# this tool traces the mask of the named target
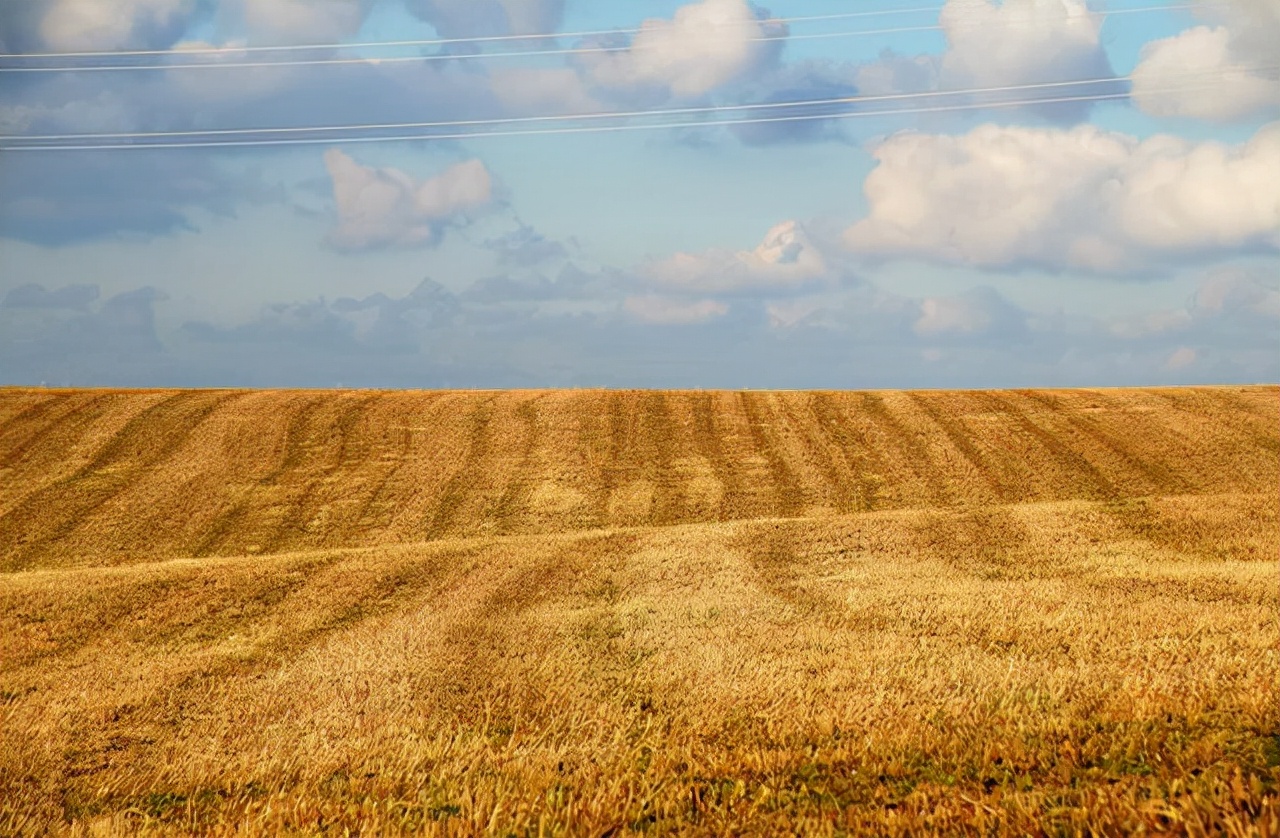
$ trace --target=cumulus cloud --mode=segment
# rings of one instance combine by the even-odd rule
[[[517,221],[518,227],[510,232],[484,240],[482,246],[496,255],[501,265],[528,267],[548,262],[562,260],[568,257],[569,251],[562,242],[548,238],[529,225]]]
[[[762,75],[744,91],[751,102],[763,105],[784,102],[809,101],[852,98],[862,92],[854,82],[855,70],[849,66],[829,61],[807,60],[779,66]],[[849,112],[857,107],[856,103],[845,101],[782,109],[767,107],[738,111],[736,118],[767,120],[734,125],[728,130],[744,144],[757,146],[844,138],[835,120],[820,118]],[[806,119],[793,121],[779,121],[777,117],[787,117],[801,115]]]
[[[419,348],[423,330],[445,328],[463,315],[463,309],[458,297],[438,282],[427,277],[403,298],[392,298],[378,292],[361,300],[345,298],[335,301],[331,308],[335,312],[354,317],[355,337],[365,347],[386,352],[413,352]],[[360,317],[361,313],[374,316]]]
[[[330,149],[323,158],[332,182],[339,223],[329,234],[327,240],[331,246],[345,251],[397,246],[417,246],[437,243],[447,225],[464,223],[467,217],[493,202],[493,180],[487,168],[477,159],[461,162],[426,180],[419,180],[397,169],[364,166],[338,149]]]
[[[1242,268],[1219,268],[1202,279],[1186,305],[1180,308],[1155,311],[1133,316],[1112,319],[1106,326],[1110,335],[1127,340],[1144,340],[1192,335],[1219,328],[1229,331],[1238,337],[1250,332],[1273,333],[1280,325],[1280,289],[1273,278],[1256,269]]]
[[[890,137],[872,151],[878,163],[863,184],[871,212],[845,232],[844,243],[861,254],[907,257],[992,268],[1028,266],[1101,272],[1137,272],[1163,260],[1254,250],[1280,250],[1280,123],[1272,123],[1239,147],[1159,135],[1142,141],[1087,125],[1068,130],[983,125],[959,137],[908,132]]]
[[[350,36],[359,30],[373,0],[241,0],[246,25],[250,33],[278,42],[282,40],[301,43],[334,40]]]
[[[0,308],[0,379],[7,383],[48,381],[64,386],[104,385],[131,386],[148,384],[164,357],[164,347],[156,329],[155,305],[169,298],[156,288],[145,287],[112,296],[94,311],[88,305],[97,295],[97,286],[69,286],[55,291],[31,285],[11,291]]]
[[[443,37],[478,37],[508,34],[536,34],[556,31],[563,16],[564,0],[406,0],[408,7],[416,14],[433,25]]]
[[[438,283],[428,278],[403,297],[394,298],[380,292],[361,299],[341,298],[329,304],[324,299],[269,305],[253,320],[232,326],[224,326],[202,321],[190,321],[182,325],[183,335],[196,341],[234,346],[269,345],[275,348],[310,349],[327,353],[342,353],[356,356],[372,354],[391,355],[417,353],[426,329],[447,327],[461,312],[458,298]]]
[[[520,115],[558,113],[566,114],[599,112],[605,107],[588,92],[580,75],[571,67],[532,67],[517,69],[489,68],[489,78],[493,94],[507,112]]]
[[[110,50],[131,47],[153,47],[170,45],[181,35],[197,8],[196,0],[115,0],[107,4],[99,0],[53,0],[44,3],[37,1],[33,4],[39,8],[36,28],[43,46],[58,51]]]
[[[117,351],[150,352],[160,352],[163,346],[157,335],[154,306],[169,299],[165,292],[149,286],[132,291],[119,294],[106,301],[96,317],[89,321],[92,325],[84,337],[89,345],[109,347]]]
[[[1213,273],[1201,283],[1192,301],[1192,312],[1205,315],[1244,314],[1280,324],[1280,289],[1274,281],[1269,282],[1253,272],[1236,269],[1223,269]]]
[[[773,328],[789,329],[807,324],[822,308],[818,302],[806,299],[796,299],[792,300],[776,300],[765,304],[765,312],[769,319],[769,325]]]
[[[1216,8],[1226,11],[1223,25],[1203,25],[1190,28],[1175,36],[1151,42],[1144,47],[1139,64],[1133,72],[1133,100],[1145,113],[1162,117],[1186,117],[1222,122],[1250,117],[1280,113],[1280,70],[1275,67],[1276,44],[1280,44],[1280,5],[1264,0],[1239,0]]]
[[[1182,330],[1191,325],[1194,319],[1190,312],[1184,309],[1179,309],[1144,313],[1140,315],[1117,319],[1108,326],[1110,334],[1118,338],[1131,339],[1164,334]]]
[[[428,279],[411,292],[273,304],[240,321],[188,323],[179,329],[157,329],[153,311],[164,296],[146,288],[120,295],[90,310],[0,306],[0,379],[11,383],[44,381],[75,386],[200,386],[515,387],[548,386],[682,387],[935,387],[1088,386],[1276,380],[1280,359],[1274,351],[1280,304],[1273,267],[1260,264],[1208,276],[1187,303],[1188,323],[1159,333],[1119,335],[1100,317],[1036,314],[982,288],[950,297],[902,296],[865,283],[798,298],[721,300],[655,293],[624,298],[617,285],[587,289],[597,304],[594,311],[525,299],[514,304],[511,287],[520,285],[544,302],[561,293],[540,283],[489,284],[481,295],[457,294]],[[1182,348],[1195,353],[1194,361],[1177,370],[1167,365]],[[553,284],[579,284],[583,277],[563,276]],[[46,288],[41,300],[64,292]]]
[[[1066,100],[1074,97],[1126,93],[1130,83],[1114,79],[1115,74],[1100,35],[1104,15],[1089,10],[1086,0],[947,0],[939,13],[939,24],[948,45],[942,53],[908,56],[886,49],[877,60],[854,65],[849,73],[861,94],[871,96],[932,91],[954,91],[944,99],[946,105],[997,105],[1006,113],[1017,103],[1038,99]],[[1087,100],[1038,102],[1017,106],[1021,110],[1055,122],[1072,123],[1086,119],[1093,103]],[[963,91],[1052,83],[1055,87],[989,91],[978,93]]]
[[[504,274],[477,279],[461,296],[469,302],[485,305],[502,304],[514,302],[524,303],[580,297],[584,286],[554,281],[541,274],[526,278],[519,278]]]
[[[1053,88],[948,95],[946,104],[1004,104],[1038,98],[1064,99],[1076,96],[1125,92],[1126,81],[1072,85],[1063,82],[1109,79],[1115,75],[1100,36],[1103,15],[1092,13],[1084,0],[947,0],[939,13],[939,23],[948,45],[941,55],[906,56],[887,50],[875,61],[861,64],[852,72],[860,92],[866,95],[976,89],[1055,83]],[[1025,108],[1052,121],[1073,122],[1086,118],[1092,103],[1088,101],[1036,103]]]
[[[907,56],[885,48],[876,61],[858,64],[852,73],[857,89],[864,95],[883,95],[904,92],[918,92],[937,89],[939,81],[939,62],[936,56],[929,55]]]
[[[761,243],[753,250],[735,251],[713,249],[698,253],[679,252],[667,258],[641,266],[640,273],[644,278],[670,291],[689,293],[727,293],[748,291],[791,290],[811,284],[829,275],[828,263],[802,226],[797,221],[785,221],[770,229]]]
[[[453,62],[430,62],[424,65],[347,65],[331,68],[264,68],[219,72],[133,74],[55,74],[55,78],[15,79],[0,97],[0,125],[3,133],[62,133],[209,130],[224,128],[403,122],[407,114],[428,113],[441,120],[497,117],[506,113],[485,73],[469,71]],[[252,151],[228,156],[207,149],[189,152],[25,155],[22,165],[0,165],[0,237],[55,244],[110,235],[160,235],[193,228],[197,208],[227,216],[244,204],[284,198],[261,183],[263,176],[243,174],[246,161],[261,157]],[[243,51],[227,46],[217,60],[247,57]]]
[[[9,238],[52,246],[113,236],[147,237],[196,228],[192,213],[197,210],[225,217],[233,216],[239,204],[259,204],[281,200],[280,190],[265,184],[259,172],[236,172],[201,156],[191,155],[69,154],[33,155],[21,165],[0,165],[0,239]]]
[[[615,93],[688,98],[702,96],[744,78],[776,61],[786,30],[785,25],[768,23],[761,13],[745,0],[702,0],[678,8],[672,20],[652,19],[644,21],[627,49],[617,52],[583,55],[579,63],[589,81],[595,85]],[[603,40],[602,45],[616,45]]]
[[[1004,341],[1025,336],[1029,328],[1029,313],[1007,299],[992,288],[981,286],[962,294],[949,296],[926,296],[918,301],[919,315],[912,325],[912,330],[917,336],[934,341],[965,340],[984,337]]]
[[[100,292],[98,285],[70,285],[54,290],[49,290],[36,283],[29,283],[11,290],[6,294],[0,307],[15,309],[56,309],[87,310],[88,306],[98,298]]]
[[[948,0],[940,12],[939,21],[950,45],[941,62],[941,73],[948,85],[956,87],[985,87],[1109,76],[1110,65],[1100,40],[1102,15],[1092,15],[1084,0],[1009,0],[999,3],[989,0]]]
[[[269,305],[255,320],[228,328],[201,321],[191,321],[183,324],[182,331],[186,336],[198,341],[238,346],[267,344],[277,347],[299,347],[331,351],[353,351],[359,348],[354,336],[355,328],[352,322],[336,313],[321,299],[297,303]]]
[[[1172,371],[1184,369],[1195,364],[1197,360],[1197,353],[1195,349],[1187,347],[1180,347],[1171,353],[1165,363],[1165,368]]]
[[[624,309],[635,318],[646,323],[668,325],[686,325],[702,323],[724,315],[728,312],[728,306],[724,303],[716,300],[706,299],[693,301],[681,299],[674,299],[658,295],[629,296],[624,302]]]

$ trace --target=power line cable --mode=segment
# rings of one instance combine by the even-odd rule
[[[623,111],[614,111],[441,121],[384,123],[362,123],[331,125],[134,132],[114,132],[0,135],[0,141],[60,142],[115,139],[162,139],[197,137],[298,134],[509,125],[542,122],[575,121],[648,117],[843,105],[942,97],[965,96],[1131,82],[1133,76],[1110,76],[1080,79],[985,87],[944,89],[885,94],[859,95],[800,100]],[[1209,71],[1184,71],[1177,76],[1196,78],[1218,77],[1237,72],[1280,69],[1280,64]]]
[[[297,59],[254,61],[197,62],[148,64],[114,64],[19,67],[0,67],[0,73],[48,74],[52,73],[153,71],[211,69],[239,69],[281,67],[397,64],[470,59],[487,59],[618,53],[634,50],[634,45],[578,47],[541,50],[522,50],[466,54],[438,53],[410,56]],[[746,42],[794,41],[894,34],[943,30],[949,28],[939,24],[926,25],[747,38]],[[1189,8],[1200,8],[1203,4],[1183,4],[1175,6],[1164,5],[1105,12],[1088,12],[1082,15],[1066,15],[1063,19],[1081,19],[1090,17],[1158,12]],[[189,53],[184,50],[167,50],[147,54],[181,57]],[[1012,21],[1006,26],[1039,26],[1042,21]],[[240,47],[214,51],[220,54],[231,54],[246,51]],[[771,23],[764,20],[747,22],[743,25]],[[100,55],[115,55],[119,53],[104,53]],[[978,28],[983,24],[970,24]]]
[[[568,121],[629,118],[836,105],[950,96],[973,95],[1127,82],[1131,77],[1099,77],[1087,79],[975,88],[967,88],[773,102],[639,110],[443,121],[307,126],[167,131],[29,135],[0,135],[0,140],[57,141],[99,139],[134,139],[248,135],[380,130],[393,130],[514,124],[547,121]]]
[[[78,145],[37,144],[0,146],[0,152],[37,151],[83,151],[206,148],[227,148],[380,143],[572,134],[687,128],[701,128],[756,124],[786,123],[819,120],[831,120],[912,114],[951,112],[995,108],[1022,107],[1065,103],[1115,100],[1127,98],[1129,93],[1107,93],[1074,96],[932,106],[916,108],[898,108],[875,111],[857,111],[833,114],[813,114],[722,120],[635,124],[580,126],[557,128],[540,128],[509,131],[483,131],[455,133],[332,138],[307,138],[252,140],[223,140],[192,142],[85,144]],[[1150,92],[1182,92],[1205,89],[1207,84],[1158,89]]]
[[[263,46],[248,46],[232,48],[209,47],[178,51],[183,55],[220,54],[229,50],[239,52],[263,52],[449,45],[460,43],[480,43],[635,34],[645,31],[642,27],[599,30],[406,40]],[[942,7],[930,6],[902,9],[870,10],[834,14],[762,19],[732,25],[799,23],[870,17],[892,16],[941,11]],[[174,54],[174,49],[156,50],[121,50],[0,54],[0,59],[33,58],[143,57]],[[723,23],[714,28],[723,28]]]
[[[152,50],[123,50],[0,54],[0,59],[20,59],[159,56],[164,55],[216,55],[228,52],[266,52],[449,45],[459,43],[475,43],[635,34],[643,32],[643,28],[580,31],[388,41],[342,42],[315,44],[200,48],[176,51],[172,49]],[[929,6],[903,9],[884,9],[832,14],[761,19],[745,22],[741,25],[812,22],[855,18],[892,16],[943,11],[943,6]],[[1205,2],[1092,12],[1068,17],[1085,17],[1103,15],[1117,15],[1166,10],[1170,11],[1217,6],[1217,3]]]

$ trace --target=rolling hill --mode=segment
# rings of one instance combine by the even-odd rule
[[[422,832],[444,834],[777,834],[914,834],[924,831],[1280,834],[1280,492],[1280,387],[922,392],[397,392],[0,390],[0,833]]]

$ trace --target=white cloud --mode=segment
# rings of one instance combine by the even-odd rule
[[[1099,36],[1103,17],[1091,14],[1084,0],[1009,0],[999,3],[982,0],[948,0],[938,16],[950,46],[942,60],[944,83],[956,87],[986,87],[1088,77],[1100,72],[1105,74],[1109,66]]]
[[[563,16],[564,0],[406,0],[411,11],[432,24],[443,37],[474,37],[507,34],[535,34],[557,31]]]
[[[654,295],[628,296],[624,301],[624,309],[635,318],[646,323],[670,325],[688,325],[700,323],[722,316],[728,312],[727,304],[719,301],[708,299],[694,301],[680,300]]]
[[[1114,321],[1110,324],[1109,331],[1113,336],[1126,339],[1133,339],[1166,334],[1186,330],[1194,321],[1192,314],[1184,309],[1153,312]]]
[[[785,221],[770,229],[761,244],[752,250],[732,251],[715,249],[697,253],[679,253],[641,268],[641,274],[655,283],[672,290],[695,293],[719,293],[752,290],[784,289],[805,286],[828,274],[826,262],[801,225],[794,221]]]
[[[180,72],[168,74],[165,83],[172,86],[172,92],[183,100],[230,105],[242,104],[297,86],[307,68],[285,67],[258,67],[238,69],[232,74],[213,72]],[[173,45],[168,58],[176,63],[183,63],[192,60],[182,54],[199,50],[201,63],[235,63],[255,61],[255,54],[245,51],[245,41],[239,40],[216,44],[190,39]]]
[[[1280,79],[1264,75],[1236,56],[1231,48],[1231,33],[1225,28],[1200,26],[1173,37],[1153,42],[1144,47],[1141,61],[1133,75],[1132,97],[1140,109],[1154,116],[1190,117],[1215,121],[1229,121],[1280,106]]]
[[[929,90],[962,90],[1110,78],[1115,76],[1100,37],[1103,16],[1091,13],[1084,0],[947,0],[940,12],[938,20],[948,44],[943,54],[907,57],[886,50],[878,60],[860,65],[855,74],[859,90],[868,95]],[[1121,91],[1119,86],[1091,84],[1086,86],[1063,86],[1045,90],[1020,90],[948,97],[948,104],[1016,102],[1034,98],[1058,98]],[[1077,121],[1086,115],[1092,103],[1080,100],[1027,106],[1057,120]]]
[[[107,50],[151,43],[151,38],[159,36],[168,43],[178,36],[196,7],[195,0],[72,0],[55,0],[49,4],[38,24],[38,30],[43,43],[50,49],[61,51]],[[9,0],[13,2],[29,2],[29,0]]]
[[[931,55],[905,56],[886,49],[876,61],[860,64],[854,69],[853,77],[859,94],[869,96],[932,90],[938,88],[939,62],[938,57]]]
[[[1269,284],[1248,271],[1222,269],[1209,276],[1199,287],[1193,300],[1193,311],[1204,314],[1221,314],[1241,312],[1272,320],[1280,321],[1280,291],[1274,283]]]
[[[921,302],[921,315],[913,326],[915,332],[921,336],[954,335],[970,335],[983,332],[991,325],[992,317],[984,308],[973,301],[962,297],[926,297]]]
[[[420,181],[397,169],[365,167],[338,149],[332,149],[325,153],[325,163],[332,181],[339,221],[326,240],[336,248],[354,250],[380,247],[425,245],[437,242],[445,225],[464,221],[468,215],[490,204],[493,199],[492,177],[481,161],[474,159],[456,164],[434,177]]]
[[[790,328],[806,324],[812,320],[822,309],[821,304],[811,299],[801,299],[799,300],[776,300],[765,305],[765,311],[769,318],[770,326],[774,328]]]
[[[489,76],[493,93],[508,113],[542,115],[550,113],[566,114],[600,112],[605,107],[590,96],[584,87],[581,77],[571,67],[552,68],[490,69]]]
[[[506,14],[509,30],[515,34],[543,33],[557,30],[563,16],[564,0],[499,0]],[[476,0],[467,0],[472,4]]]
[[[0,133],[39,133],[46,130],[50,133],[95,131],[120,132],[135,130],[135,109],[128,97],[112,90],[104,90],[89,98],[51,104],[18,104],[10,106],[0,106]]]
[[[370,5],[370,0],[241,0],[246,24],[250,32],[278,40],[282,39],[299,43],[336,40],[352,35],[360,29]]]
[[[1133,317],[1115,319],[1108,324],[1107,330],[1112,336],[1128,340],[1187,334],[1215,323],[1226,325],[1231,330],[1241,334],[1251,328],[1273,331],[1280,322],[1280,290],[1273,280],[1254,270],[1237,268],[1221,268],[1211,273],[1201,281],[1188,303],[1182,308],[1156,311]]]
[[[1028,313],[989,287],[979,286],[959,295],[951,296],[926,296],[919,301],[919,315],[911,326],[918,336],[926,338],[965,338],[995,334],[1006,336],[1023,333],[1027,327]]]
[[[1180,347],[1172,352],[1164,364],[1165,368],[1169,370],[1177,370],[1184,369],[1195,364],[1198,355],[1194,349],[1187,347]]]
[[[860,254],[913,257],[989,268],[1036,265],[1052,269],[1074,268],[1098,272],[1131,272],[1149,269],[1159,260],[1253,249],[1280,249],[1280,123],[1272,123],[1240,147],[1213,142],[1196,143],[1164,134],[1143,141],[1088,125],[1066,130],[984,125],[958,137],[909,132],[890,137],[872,152],[879,163],[863,184],[871,213],[846,231],[843,241]]]
[[[1220,122],[1280,112],[1280,71],[1275,66],[1276,49],[1280,41],[1280,5],[1269,0],[1239,0],[1209,8],[1225,14],[1221,25],[1201,25],[1146,45],[1133,75],[1132,98],[1139,108],[1151,115],[1195,118]]]
[[[745,0],[702,0],[678,8],[672,20],[650,19],[643,22],[629,49],[619,52],[584,55],[580,63],[590,81],[602,87],[622,91],[662,91],[678,97],[697,97],[743,78],[771,62],[777,54],[777,41],[761,40],[785,36],[785,27],[760,20],[754,8]]]

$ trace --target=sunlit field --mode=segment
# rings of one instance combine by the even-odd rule
[[[1128,390],[827,393],[777,392],[321,392],[0,390],[0,834],[300,834],[581,835],[1100,834],[1280,835],[1280,387]]]

